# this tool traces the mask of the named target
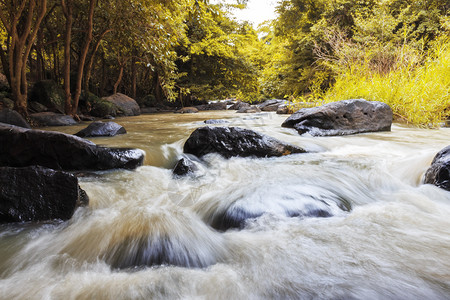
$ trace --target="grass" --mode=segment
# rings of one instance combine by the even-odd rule
[[[343,69],[337,77],[334,85],[320,97],[315,97],[314,102],[325,103],[348,99],[363,98],[370,101],[379,101],[390,105],[397,120],[401,120],[413,125],[432,128],[437,126],[450,116],[450,40],[435,44],[435,47],[422,55],[422,63],[402,63],[403,52],[399,57],[400,61],[388,71],[381,72],[375,68],[369,59],[363,60]]]

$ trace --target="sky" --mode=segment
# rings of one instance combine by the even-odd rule
[[[261,23],[267,20],[276,18],[275,9],[277,4],[277,0],[248,0],[248,4],[246,9],[242,10],[235,10],[234,16],[239,20],[245,20],[249,21],[253,23],[255,28]]]

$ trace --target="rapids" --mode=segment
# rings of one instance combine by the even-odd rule
[[[70,221],[35,224],[9,224],[0,226],[0,299],[336,299],[450,299],[450,193],[433,186],[421,184],[422,177],[437,152],[450,143],[450,129],[428,130],[393,124],[392,131],[339,137],[322,137],[300,136],[294,130],[280,127],[286,117],[270,113],[248,115],[217,111],[183,115],[159,114],[115,119],[129,134],[108,138],[91,138],[95,143],[109,146],[136,147],[146,151],[145,165],[133,171],[119,170],[79,174],[80,185],[90,197],[90,206],[78,209]],[[226,118],[230,123],[216,126],[238,126],[251,129],[304,148],[311,153],[273,158],[232,158],[227,160],[217,155],[206,155],[203,167],[191,177],[175,178],[170,171],[182,154],[183,143],[194,129],[204,125],[203,120]],[[210,225],[218,214],[244,206],[254,212],[267,211],[261,217],[248,221],[242,230],[215,231]],[[304,216],[290,217],[284,214],[285,209],[307,206],[318,198],[333,216],[326,218],[315,218]],[[74,134],[87,125],[51,129]],[[152,267],[132,267],[136,263],[144,266],[150,260],[163,263]],[[163,264],[168,258],[175,263],[171,265]],[[161,251],[169,257],[160,257]]]

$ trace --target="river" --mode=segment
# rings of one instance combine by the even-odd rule
[[[286,117],[270,113],[250,115],[216,111],[182,115],[157,114],[115,119],[128,130],[128,134],[109,138],[95,138],[90,140],[103,145],[141,148],[146,151],[145,165],[135,170],[118,170],[80,174],[80,184],[90,197],[90,207],[79,208],[70,221],[35,224],[0,225],[0,299],[309,299],[450,299],[450,193],[433,186],[420,184],[422,177],[437,152],[450,143],[450,129],[428,130],[394,124],[391,132],[372,133],[340,137],[317,137],[299,136],[294,130],[280,127]],[[227,119],[230,123],[225,125],[249,128],[304,148],[311,153],[264,159],[242,158],[224,159],[216,154],[205,157],[206,164],[196,175],[183,178],[173,178],[171,169],[181,155],[184,142],[194,129],[202,126],[205,119]],[[183,259],[200,261],[208,267],[183,267],[167,265],[132,268],[115,268],[131,256],[150,250],[139,248],[149,243],[157,246],[158,239],[170,239],[173,253]],[[242,230],[216,231],[207,225],[213,215],[237,204],[268,211],[263,216],[249,221]],[[331,218],[289,217],[282,213],[286,207],[304,205],[315,198],[326,199],[342,199],[352,210],[335,210]],[[67,133],[74,133],[87,125],[55,128]]]

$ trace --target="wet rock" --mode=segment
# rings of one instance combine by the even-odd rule
[[[4,109],[0,111],[0,122],[3,123],[17,126],[25,128],[31,128],[27,121],[17,112],[13,110],[8,109]]]
[[[195,215],[179,208],[173,208],[169,207],[164,208],[140,209],[136,211],[129,209],[123,213],[120,219],[116,219],[111,224],[110,232],[102,233],[100,239],[102,245],[108,245],[107,249],[82,249],[83,252],[93,252],[92,256],[98,255],[114,268],[121,269],[134,268],[150,266],[169,265],[190,268],[204,268],[222,261],[229,250],[222,235],[213,230]]]
[[[195,130],[189,137],[184,145],[184,152],[200,157],[210,153],[217,153],[227,158],[235,156],[248,157],[267,157],[287,155],[293,153],[306,153],[304,149],[284,143],[268,136],[260,134],[251,130],[235,127],[214,127],[206,126]]]
[[[110,102],[116,105],[119,109],[118,114],[120,114],[126,116],[135,116],[140,115],[140,108],[137,102],[133,99],[125,95],[120,93],[117,93],[111,96],[101,99]]]
[[[197,108],[193,107],[185,107],[181,109],[180,109],[174,112],[177,113],[182,113],[180,114],[189,113],[197,113],[200,111]]]
[[[282,125],[283,127],[294,128],[301,134],[308,133],[314,136],[330,136],[354,134],[367,132],[390,131],[391,127],[393,114],[391,108],[386,104],[375,101],[367,101],[363,99],[352,99],[326,104],[319,107],[305,108],[301,109],[289,117]]]
[[[256,188],[248,187],[252,192],[250,193],[242,191],[242,198],[233,201],[228,207],[221,205],[217,211],[208,217],[207,223],[217,230],[225,231],[232,228],[242,229],[250,222],[264,215],[269,215],[294,218],[307,218],[318,217],[322,218],[342,214],[351,210],[351,206],[348,202],[344,202],[341,197],[319,187],[313,186],[313,187],[299,183],[292,184],[287,183],[281,187],[268,184]]]
[[[114,122],[107,122],[97,121],[90,124],[85,128],[75,134],[76,136],[83,137],[89,137],[110,136],[114,136],[120,134],[125,134],[127,133],[124,127]]]
[[[178,176],[183,176],[194,173],[194,172],[198,170],[198,168],[194,162],[188,158],[181,158],[177,163],[172,171],[173,175]]]
[[[245,102],[239,101],[238,101],[235,103],[230,107],[229,106],[229,110],[238,110],[246,108],[250,108],[250,104]]]
[[[77,178],[71,174],[37,166],[33,166],[22,168],[0,167],[0,223],[22,222],[29,221],[43,221],[57,219],[66,220],[71,218],[76,208],[81,205],[87,205],[89,200],[85,192],[79,187]]]
[[[42,113],[37,113],[31,114],[29,115],[32,120],[40,126],[67,126],[74,125],[78,124],[71,116],[67,115],[50,112],[40,112]]]
[[[64,113],[65,103],[65,99],[64,92],[59,85],[55,82],[51,80],[42,80],[44,81],[39,81],[35,83],[31,92],[30,100],[37,102],[43,105],[49,109],[56,112]]]
[[[431,165],[426,172],[424,178],[424,184],[432,184],[448,191],[450,191],[450,146],[447,146],[439,152],[436,155],[433,160]]]
[[[133,169],[143,164],[144,156],[144,152],[139,149],[100,147],[89,141],[79,137],[58,132],[26,129],[11,125],[0,124],[0,145],[9,145],[6,147],[0,147],[0,166],[4,166],[21,167],[25,166],[38,165],[58,170],[103,170],[119,168]]]
[[[204,123],[207,124],[219,124],[230,123],[229,121],[221,119],[212,119],[208,120],[205,120]]]

